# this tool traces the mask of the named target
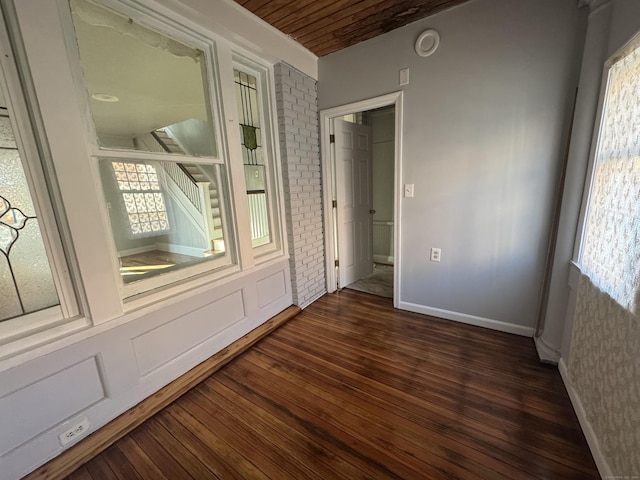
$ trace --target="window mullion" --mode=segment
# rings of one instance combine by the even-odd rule
[[[232,51],[228,46],[219,45],[218,51],[219,57],[220,80],[222,92],[221,98],[225,120],[229,169],[231,178],[232,193],[231,198],[234,208],[236,224],[238,251],[240,264],[243,269],[249,268],[254,265],[254,258],[251,240],[251,235],[249,207],[246,191],[246,185],[242,155],[239,121],[237,113],[236,98],[233,70]]]

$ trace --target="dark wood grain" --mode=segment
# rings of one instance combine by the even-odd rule
[[[323,297],[152,418],[68,478],[74,480],[111,478],[336,479],[421,479],[498,480],[502,479],[587,480],[599,477],[556,367],[540,364],[531,339],[392,309],[391,300],[348,289]]]
[[[235,0],[242,6],[286,34],[295,39],[318,56],[323,56],[328,54],[382,34],[415,21],[461,4],[470,0],[404,0],[400,2],[392,0],[250,0]]]

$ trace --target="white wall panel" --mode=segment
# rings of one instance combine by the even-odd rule
[[[223,282],[217,282],[178,297],[130,314],[112,323],[113,327],[103,326],[92,335],[77,334],[77,340],[54,352],[0,373],[0,457],[0,480],[11,480],[19,478],[64,450],[57,436],[85,417],[89,419],[92,431],[96,430],[247,333],[292,304],[288,258],[282,257]]]
[[[9,451],[91,405],[105,397],[95,356],[91,357],[54,374],[45,377],[0,399],[0,423],[1,427],[0,444],[0,455],[4,455]]]
[[[261,309],[267,305],[281,298],[287,294],[287,291],[284,272],[280,271],[260,280],[257,282],[258,304]]]
[[[204,307],[189,313],[141,335],[132,340],[140,376],[144,376],[155,369],[208,339],[217,333],[245,317],[242,289],[235,292]]]

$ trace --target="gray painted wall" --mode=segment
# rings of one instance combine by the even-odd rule
[[[373,220],[394,221],[393,207],[394,183],[394,164],[395,144],[394,140],[395,116],[393,106],[376,111],[370,113],[370,123],[372,130],[372,155],[373,167],[372,171],[373,191],[373,207],[376,212],[373,216]]]
[[[575,0],[477,0],[320,59],[319,62],[319,108],[328,108],[403,89],[404,93],[402,182],[415,184],[415,198],[401,200],[401,243],[400,302],[443,310],[528,327],[534,326],[548,240],[551,214],[579,70],[587,11],[577,9]],[[414,41],[425,28],[436,28],[442,37],[439,50],[429,58],[418,57],[413,50]],[[398,87],[399,69],[410,67],[410,86]],[[442,263],[429,262],[428,252],[431,247],[442,247]]]

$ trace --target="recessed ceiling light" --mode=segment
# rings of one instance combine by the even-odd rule
[[[91,98],[95,99],[95,100],[103,102],[114,103],[119,101],[119,98],[116,96],[104,93],[96,93],[91,95]]]

